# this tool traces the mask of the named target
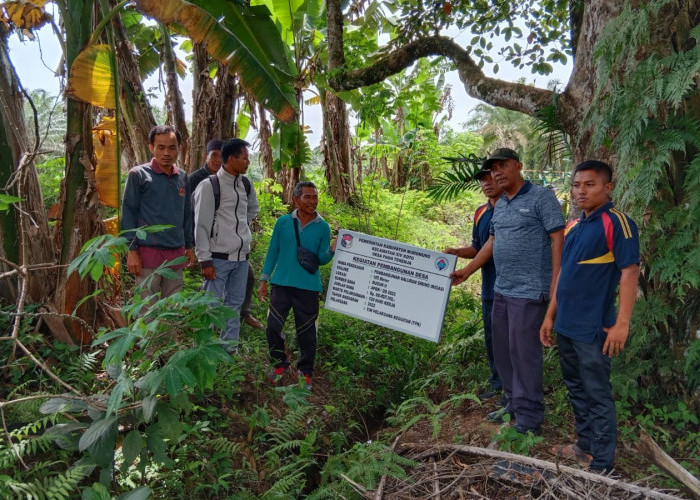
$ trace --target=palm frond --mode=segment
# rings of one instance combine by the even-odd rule
[[[465,191],[477,191],[480,187],[480,183],[475,177],[485,160],[473,154],[468,156],[461,155],[457,157],[443,157],[443,159],[452,164],[452,168],[435,178],[432,186],[427,189],[427,195],[439,203],[449,201],[454,199],[460,194]]]

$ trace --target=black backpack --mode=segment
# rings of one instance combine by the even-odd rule
[[[215,212],[214,217],[212,222],[212,226],[210,236],[213,237],[214,226],[218,209],[220,205],[220,183],[217,175],[213,174],[208,177],[211,183],[214,197],[215,205]],[[243,176],[242,179],[245,189],[247,196],[251,196],[250,195],[252,188],[251,181],[247,177]]]
[[[211,182],[214,196],[215,204],[215,218],[216,216],[216,212],[220,205],[220,185],[218,177],[215,173],[214,175],[209,175],[209,181]],[[252,187],[251,182],[247,177],[243,176],[242,179],[245,189],[247,196],[250,196],[251,191]]]

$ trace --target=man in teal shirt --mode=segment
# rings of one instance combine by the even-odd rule
[[[290,214],[281,217],[276,221],[261,276],[261,283],[258,290],[258,297],[262,302],[268,294],[268,280],[272,285],[266,332],[273,367],[267,377],[275,384],[287,371],[291,363],[286,355],[284,338],[282,330],[290,309],[294,310],[297,339],[300,350],[300,356],[297,362],[297,375],[305,378],[307,389],[311,389],[317,339],[316,321],[319,309],[319,293],[323,290],[318,267],[313,273],[306,270],[298,261],[297,230],[300,245],[316,255],[321,266],[330,262],[334,254],[335,242],[330,243],[330,226],[316,211],[318,203],[318,190],[312,182],[305,181],[297,183],[293,192],[293,198],[297,208]]]

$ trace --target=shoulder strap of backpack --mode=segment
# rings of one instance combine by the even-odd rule
[[[220,206],[220,185],[219,181],[218,176],[214,174],[215,175],[209,175],[209,181],[211,181],[214,198],[215,204],[215,208],[214,217],[212,221],[212,226],[211,230],[210,237],[214,237],[214,225],[216,218],[219,206]]]
[[[215,212],[217,211],[220,205],[220,185],[219,181],[218,176],[214,174],[215,175],[209,175],[209,179],[211,183],[214,197],[215,205]]]
[[[242,176],[242,180],[244,185],[247,196],[250,196],[251,191],[252,187],[250,179],[244,176]]]

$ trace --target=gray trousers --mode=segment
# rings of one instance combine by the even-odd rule
[[[543,349],[539,337],[539,333],[549,301],[506,297],[496,293],[494,300],[492,316],[492,330],[494,357],[497,370],[503,385],[504,393],[508,401],[508,409],[514,413],[517,423],[527,428],[537,428],[542,424],[544,417],[543,392]]]

